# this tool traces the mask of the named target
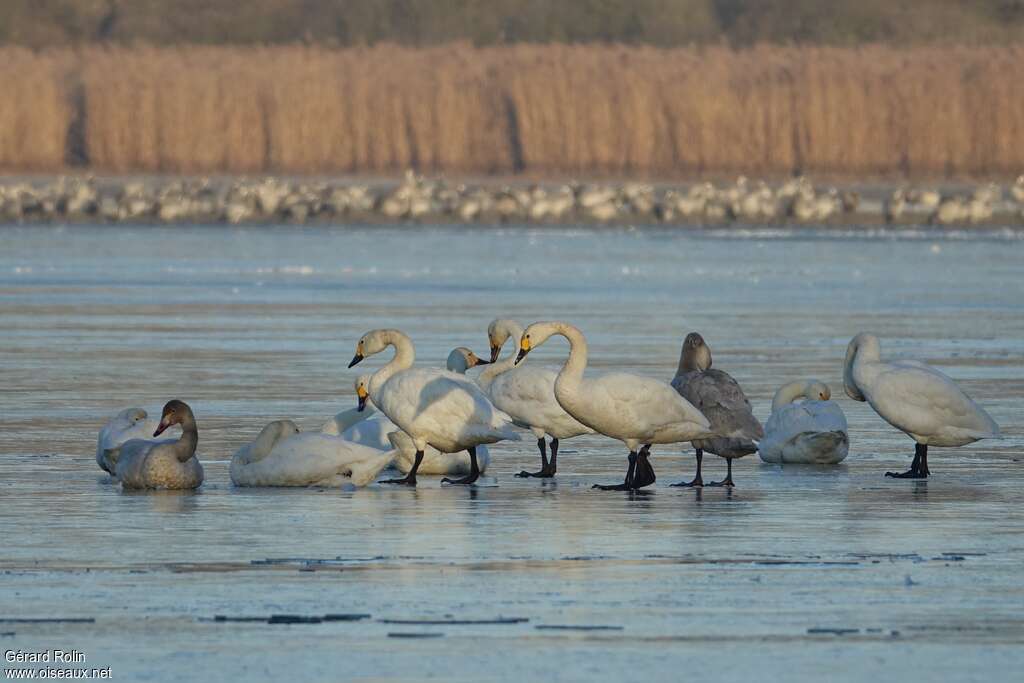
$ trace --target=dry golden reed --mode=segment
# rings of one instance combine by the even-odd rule
[[[724,172],[949,175],[1017,174],[1024,164],[1024,47],[827,48],[762,46],[740,51],[724,47],[667,49],[613,46],[529,45],[482,48],[456,44],[424,49],[389,45],[335,50],[315,47],[92,48],[34,53],[15,48],[0,48],[0,169],[56,171],[68,163],[71,148],[79,146],[88,166],[99,171],[186,172],[393,173],[409,167],[432,173],[637,174],[667,177]]]

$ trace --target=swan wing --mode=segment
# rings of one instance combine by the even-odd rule
[[[683,421],[706,425],[708,421],[698,408],[675,392],[670,385],[656,379],[625,373],[608,373],[592,380],[585,380],[582,390],[588,394],[588,401],[601,405],[632,425],[642,426],[646,432],[655,433],[672,427]]]
[[[881,417],[897,428],[917,437],[925,437],[937,445],[960,445],[974,440],[998,435],[998,427],[989,415],[969,397],[960,388],[950,377],[931,367],[920,363],[902,361],[885,365],[868,387],[867,397],[871,405]],[[961,444],[953,442],[965,439]]]
[[[335,483],[338,478],[351,476],[354,468],[359,469],[363,465],[373,468],[384,453],[378,449],[350,442],[338,436],[320,433],[301,433],[286,437],[276,443],[268,456],[258,461],[237,467],[232,462],[231,475],[235,485],[248,486],[306,486],[321,483]],[[395,454],[391,453],[386,461],[376,471],[388,465]]]
[[[736,380],[726,373],[715,369],[710,369],[702,372],[690,373],[675,378],[682,381],[675,385],[677,391],[707,417],[714,431],[724,436],[736,439],[757,440],[764,436],[764,429],[753,413],[750,403]]]
[[[511,418],[495,408],[479,387],[454,373],[430,369],[417,369],[398,373],[389,379],[379,391],[375,401],[380,409],[401,429],[411,434],[427,431],[442,440],[456,440],[487,438],[517,439],[518,435],[511,429]]]

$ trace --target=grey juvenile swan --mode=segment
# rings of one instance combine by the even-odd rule
[[[727,477],[719,482],[709,482],[709,486],[734,486],[732,479],[732,460],[758,451],[756,441],[764,437],[763,427],[753,414],[750,403],[736,380],[723,371],[711,368],[712,358],[710,350],[700,333],[692,332],[685,338],[676,375],[671,383],[678,393],[700,410],[708,419],[714,432],[724,436],[692,441],[696,451],[697,469],[695,478],[689,482],[681,482],[672,486],[704,487],[701,470],[703,452],[707,451],[726,459],[728,466]]]

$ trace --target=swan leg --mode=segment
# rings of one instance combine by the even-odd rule
[[[732,458],[726,458],[728,467],[726,478],[721,481],[715,482],[710,482],[706,485],[713,487],[733,487],[735,486],[732,479]]]
[[[547,456],[545,439],[542,437],[538,439],[537,444],[541,454],[542,466],[541,470],[534,472],[522,471],[514,476],[522,478],[549,478],[554,476],[556,472],[557,439],[552,439],[551,450],[551,459],[549,463]]]
[[[630,490],[634,487],[632,485],[637,459],[637,454],[634,450],[629,452],[628,459],[629,464],[624,482],[616,485],[601,485],[595,484],[592,488],[603,490],[612,490],[619,491]]]
[[[887,472],[884,476],[894,478],[909,478],[914,479],[927,478],[930,473],[927,464],[927,445],[919,444],[915,444],[915,454],[909,471],[903,473]]]
[[[475,447],[471,447],[466,450],[470,456],[471,471],[467,476],[456,480],[446,477],[442,479],[442,484],[467,485],[474,483],[478,479],[480,474]]]
[[[379,481],[382,484],[395,484],[415,487],[417,483],[416,475],[425,453],[421,450],[416,452],[413,466],[410,470],[406,477],[398,479],[391,479]]]
[[[656,477],[653,467],[649,460],[650,450],[651,444],[646,444],[641,449],[637,455],[637,459],[631,488],[638,489],[649,485],[655,483]]]
[[[702,464],[703,450],[700,448],[696,448],[696,460],[697,466],[695,478],[689,482],[680,482],[675,484],[671,484],[672,487],[703,487],[704,485],[701,472]]]

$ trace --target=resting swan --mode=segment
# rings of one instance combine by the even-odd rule
[[[150,419],[146,410],[139,408],[129,408],[122,411],[108,421],[100,430],[97,441],[96,460],[100,468],[114,476],[121,445],[132,439],[149,439],[152,433],[158,427],[158,422],[154,419]]]
[[[761,460],[771,463],[836,464],[846,459],[848,452],[848,443],[847,421],[840,407],[830,400],[831,393],[827,385],[816,380],[802,380],[786,384],[777,391],[772,401],[772,412],[765,426],[765,435],[758,445]]]
[[[558,375],[554,387],[555,396],[562,408],[580,422],[601,434],[622,441],[629,450],[629,466],[622,485],[594,486],[603,490],[633,490],[655,482],[655,474],[648,460],[650,445],[684,442],[714,436],[707,418],[666,383],[646,377],[624,373],[609,373],[593,378],[584,378],[587,361],[587,343],[580,329],[563,322],[538,322],[529,326],[522,335],[517,363],[522,361],[528,353],[554,335],[561,335],[570,342],[569,356]]]
[[[682,346],[677,372],[671,383],[677,392],[701,411],[709,420],[714,431],[724,436],[693,441],[696,451],[697,471],[693,481],[677,483],[673,486],[700,487],[704,485],[701,472],[702,457],[705,450],[726,459],[727,475],[721,482],[709,482],[709,486],[734,486],[732,478],[732,460],[758,451],[756,441],[764,436],[763,427],[754,415],[750,404],[738,382],[727,373],[716,368],[712,369],[712,355],[701,334],[694,332],[687,335]]]
[[[173,424],[181,424],[182,434],[178,440],[152,441],[141,439],[133,439],[121,445],[115,473],[125,489],[194,489],[202,484],[204,477],[203,469],[195,454],[198,441],[197,425],[191,408],[181,400],[171,400],[163,408],[161,419],[152,437],[158,436]]]
[[[531,431],[537,440],[542,466],[538,472],[521,471],[517,476],[547,478],[555,476],[557,469],[557,456],[560,440],[586,434],[593,434],[593,430],[572,417],[559,404],[553,391],[558,372],[549,369],[530,365],[516,367],[517,348],[504,360],[496,364],[502,347],[510,337],[517,341],[522,337],[523,329],[516,321],[496,318],[488,327],[488,335],[491,351],[491,367],[485,369],[477,378],[477,383],[487,394],[496,407],[509,415],[517,426]],[[550,462],[547,457],[545,437],[550,438]]]
[[[414,346],[408,336],[398,330],[378,329],[367,333],[357,342],[356,353],[348,367],[352,367],[367,357],[394,346],[395,355],[389,363],[372,375],[369,386],[369,393],[377,407],[413,440],[416,450],[413,466],[405,478],[383,482],[415,486],[417,473],[429,444],[445,454],[466,450],[470,457],[470,474],[456,481],[445,478],[443,482],[457,484],[471,484],[479,478],[480,471],[475,447],[507,439],[519,440],[508,416],[496,409],[477,386],[462,375],[437,369],[412,368],[415,358]]]
[[[984,438],[999,438],[999,429],[995,421],[946,375],[923,363],[916,361],[881,362],[880,345],[877,336],[861,332],[851,340],[847,350],[844,372],[844,390],[854,400],[867,401],[880,417],[915,440],[915,454],[910,470],[903,473],[886,472],[886,476],[901,478],[927,478],[930,473],[927,461],[928,446],[950,447],[964,445]]]
[[[401,437],[399,432],[394,433],[393,448],[385,451],[347,441],[340,436],[321,433],[302,433],[292,420],[277,420],[266,425],[254,441],[240,448],[232,458],[229,471],[232,482],[239,487],[257,487],[338,486],[349,482],[361,487],[371,483],[381,471],[394,460]]]

